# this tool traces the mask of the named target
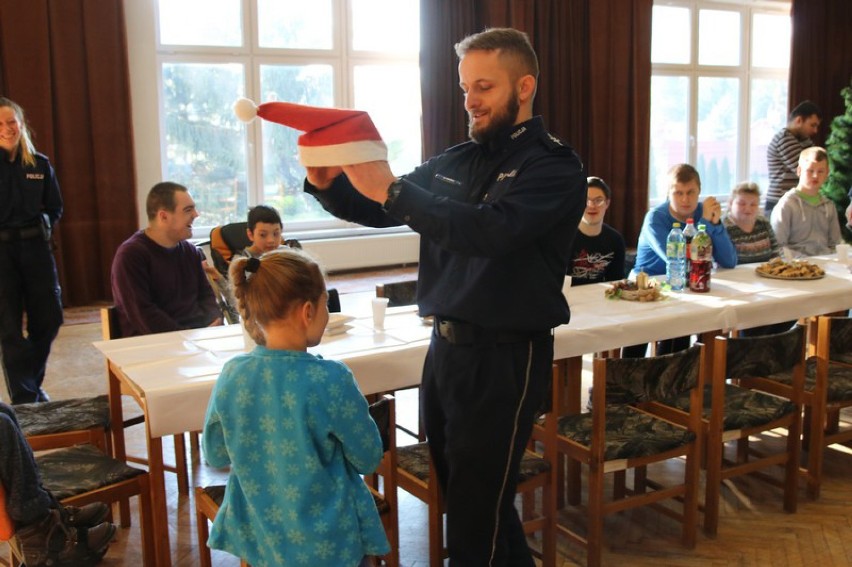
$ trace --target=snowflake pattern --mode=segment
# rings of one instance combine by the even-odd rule
[[[304,565],[314,567],[354,564],[366,554],[387,551],[387,541],[372,498],[357,470],[374,467],[381,456],[381,441],[352,375],[342,364],[320,360],[306,353],[280,352],[258,347],[250,353],[231,360],[224,369],[215,388],[208,414],[208,426],[221,428],[218,433],[204,431],[205,451],[233,461],[226,499],[210,533],[211,546],[245,558],[253,565]],[[207,446],[218,439],[216,447]]]

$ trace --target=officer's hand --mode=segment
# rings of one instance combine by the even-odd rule
[[[347,176],[349,180],[356,189],[366,197],[376,202],[383,203],[386,201],[388,188],[395,178],[387,161],[373,161],[371,162],[343,166],[343,171]]]
[[[718,224],[721,219],[721,205],[714,197],[710,196],[703,201],[703,217],[713,224]]]
[[[342,173],[342,169],[338,165],[333,167],[306,167],[307,174],[306,176],[309,183],[320,190],[324,190],[330,187],[335,178]]]

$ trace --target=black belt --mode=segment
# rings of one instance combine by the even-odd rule
[[[435,334],[453,344],[458,345],[485,344],[499,344],[523,342],[545,338],[551,335],[551,330],[541,331],[504,331],[489,329],[470,323],[445,319],[435,316],[434,325]]]
[[[36,238],[43,238],[44,234],[41,224],[23,227],[4,228],[0,229],[0,242],[6,242],[31,239]]]

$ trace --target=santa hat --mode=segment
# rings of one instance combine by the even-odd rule
[[[234,112],[241,121],[249,122],[258,116],[265,120],[279,123],[306,132],[298,138],[299,159],[302,165],[307,167],[340,166],[375,161],[387,160],[387,148],[368,114],[363,111],[316,107],[284,102],[270,102],[257,105],[247,98],[239,98],[234,105]]]

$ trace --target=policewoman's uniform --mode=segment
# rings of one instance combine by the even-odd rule
[[[539,116],[506,130],[489,148],[473,142],[463,143],[426,162],[389,188],[389,199],[383,206],[360,195],[342,175],[327,190],[319,191],[306,182],[305,188],[334,216],[369,226],[380,227],[406,224],[421,235],[417,306],[422,316],[435,316],[435,329],[425,363],[421,389],[422,417],[448,510],[447,541],[452,565],[532,565],[520,521],[513,505],[519,465],[537,411],[542,405],[551,374],[553,355],[552,328],[569,321],[569,308],[561,291],[573,239],[585,207],[587,188],[582,165],[574,151],[546,131]]]
[[[51,345],[63,321],[61,294],[52,249],[51,230],[62,215],[63,206],[60,191],[53,168],[47,158],[39,153],[35,153],[36,165],[31,167],[22,163],[20,149],[14,160],[9,161],[9,154],[0,147],[0,351],[6,382],[13,404],[48,400],[41,388]],[[26,333],[22,333],[23,315],[26,311]]]

